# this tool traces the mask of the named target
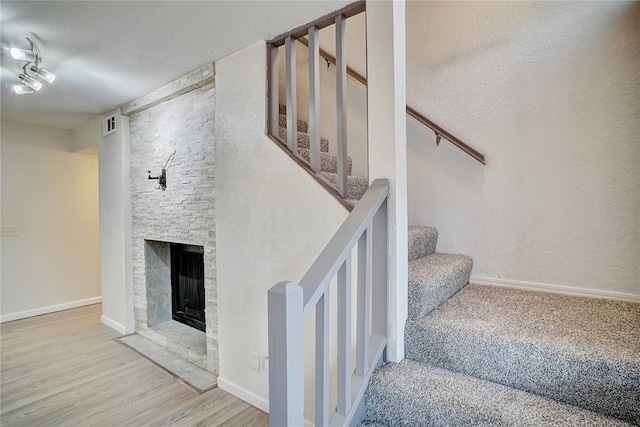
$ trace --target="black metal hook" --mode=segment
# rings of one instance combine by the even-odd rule
[[[159,185],[161,189],[166,189],[167,184],[166,177],[166,170],[167,169],[163,168],[161,174],[161,175],[153,177],[150,175],[151,171],[148,171],[148,179],[151,180],[158,180]]]

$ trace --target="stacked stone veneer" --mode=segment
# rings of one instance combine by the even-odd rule
[[[130,147],[132,214],[132,246],[134,311],[136,332],[171,350],[172,343],[149,328],[157,321],[158,314],[155,308],[163,298],[170,304],[170,298],[147,286],[147,274],[156,275],[157,271],[147,271],[147,266],[157,265],[146,258],[146,252],[169,248],[153,242],[171,242],[202,246],[204,250],[206,338],[207,355],[190,354],[189,359],[214,374],[218,374],[218,340],[215,247],[215,217],[214,194],[215,189],[214,128],[215,85],[211,83],[130,115]],[[159,189],[157,180],[148,180],[148,170],[154,176],[159,175],[167,160],[175,150],[175,155],[167,167],[167,189]]]

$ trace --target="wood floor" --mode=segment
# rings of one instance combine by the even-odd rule
[[[129,348],[112,340],[119,334],[100,323],[100,304],[11,322],[0,325],[0,422],[2,426],[262,426],[268,425],[268,415],[218,388],[199,394],[195,391]]]

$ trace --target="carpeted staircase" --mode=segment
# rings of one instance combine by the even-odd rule
[[[491,287],[468,285],[472,262],[469,257],[436,253],[437,231],[429,227],[409,227],[409,315],[405,335],[405,361],[385,364],[374,373],[366,393],[367,417],[363,425],[378,426],[616,426],[640,424],[640,304]]]
[[[405,361],[385,364],[375,372],[366,391],[366,418],[362,426],[616,426],[640,425],[640,304],[474,285],[468,284],[473,261],[466,255],[435,253],[438,233],[433,227],[409,227],[408,319],[405,332]],[[329,153],[329,140],[321,138],[321,170],[324,177],[335,186],[338,159]],[[368,177],[351,176],[352,160],[348,158],[348,199],[359,200],[368,188]],[[309,161],[309,139],[307,122],[298,120],[298,150],[301,157]],[[286,142],[286,110],[280,106],[280,138]]]
[[[337,157],[329,153],[329,140],[323,137],[321,139],[321,172],[324,178],[335,188],[337,180]],[[352,160],[349,156],[347,159],[347,199],[354,201],[359,200],[364,194],[368,188],[368,177],[356,176],[351,175],[352,169]],[[308,123],[303,120],[298,120],[298,154],[309,163],[310,156],[310,138],[308,133]],[[287,140],[286,118],[285,114],[286,110],[284,106],[280,106],[279,127],[279,138],[283,141]]]

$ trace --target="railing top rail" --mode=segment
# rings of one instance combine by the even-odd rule
[[[484,165],[486,165],[486,161],[484,155],[467,144],[450,132],[418,112],[407,104],[406,109],[407,114],[408,114],[433,131],[438,136],[443,137],[465,153]],[[347,66],[347,74],[357,81],[366,86],[367,84],[367,78],[352,68]],[[325,50],[321,48],[319,50],[319,54],[332,64],[335,65],[336,61],[335,57]],[[297,41],[308,47],[308,41],[303,38],[299,38]]]
[[[358,1],[328,14],[310,23],[298,27],[292,30],[277,36],[267,42],[267,43],[277,47],[284,45],[286,38],[290,35],[293,39],[297,39],[307,35],[310,27],[316,27],[320,29],[334,24],[336,15],[342,15],[346,18],[356,15],[366,10],[366,2],[364,1]]]
[[[330,281],[336,274],[346,257],[350,256],[350,252],[359,239],[386,198],[389,192],[389,181],[385,179],[376,179],[372,184],[353,210],[303,277],[299,283],[303,290],[304,317],[315,307],[318,300],[324,293]]]

